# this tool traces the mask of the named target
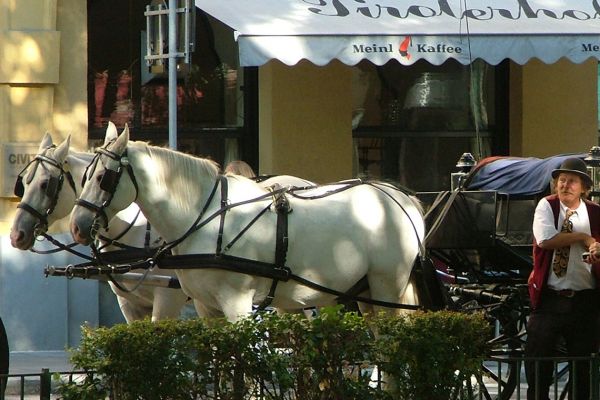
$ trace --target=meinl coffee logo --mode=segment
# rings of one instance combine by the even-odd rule
[[[461,46],[453,45],[445,43],[441,43],[430,44],[419,43],[413,44],[412,36],[405,36],[397,48],[401,57],[410,60],[413,53],[432,53],[455,54],[460,54],[464,51]],[[367,54],[374,53],[395,53],[395,47],[393,43],[380,44],[374,43],[372,44],[353,44],[352,47],[354,53],[363,53]]]
[[[411,17],[432,18],[440,16],[447,16],[458,19],[491,20],[495,18],[502,18],[511,20],[532,19],[543,17],[559,20],[568,19],[582,20],[600,19],[600,0],[590,0],[591,9],[586,10],[572,9],[553,9],[549,6],[539,7],[532,6],[529,0],[513,0],[515,5],[512,9],[500,7],[470,8],[451,7],[449,0],[437,0],[436,7],[416,4],[408,2],[401,8],[384,5],[374,1],[365,6],[365,0],[300,0],[312,6],[307,9],[313,13],[324,16],[343,17],[356,13],[368,18],[378,19],[387,16],[400,19],[405,19]],[[495,1],[495,5],[499,3],[506,7],[506,0],[501,2]]]

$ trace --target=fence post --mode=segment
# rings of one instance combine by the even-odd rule
[[[48,368],[43,368],[41,373],[40,376],[40,400],[50,400],[51,392],[51,375]]]

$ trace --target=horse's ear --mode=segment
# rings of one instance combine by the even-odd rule
[[[118,154],[123,154],[125,151],[127,147],[129,140],[129,129],[127,124],[125,124],[125,126],[122,132],[118,137],[111,148],[111,151]]]
[[[53,144],[53,140],[51,135],[50,132],[47,131],[44,135],[40,144],[38,151],[38,153],[40,153],[44,150],[51,146]]]
[[[65,161],[69,151],[71,134],[70,136],[69,134],[66,139],[59,145],[57,147],[55,151],[54,152],[54,157],[57,162],[61,164]]]
[[[109,120],[108,125],[106,131],[104,144],[106,145],[108,143],[116,139],[118,135],[116,125],[110,121]]]

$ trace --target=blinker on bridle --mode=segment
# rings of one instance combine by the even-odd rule
[[[67,180],[73,191],[76,195],[75,183],[70,172],[64,169],[62,165],[53,159],[46,156],[48,150],[57,147],[53,145],[44,149],[43,153],[38,155],[25,166],[20,172],[17,177],[14,188],[14,195],[19,198],[23,198],[25,190],[23,182],[24,176],[29,167],[33,164],[33,170],[30,171],[27,180],[27,184],[31,183],[39,166],[46,163],[58,169],[60,173],[58,177],[51,176],[46,183],[45,194],[50,200],[50,205],[43,213],[26,203],[22,201],[16,207],[22,209],[36,217],[41,222],[40,227],[47,227],[48,223],[47,218],[54,210],[58,202],[58,197],[64,181],[64,177],[67,176]]]
[[[97,213],[96,214],[96,220],[99,216],[103,221],[102,227],[106,228],[109,221],[105,211],[112,201],[116,192],[119,181],[125,168],[132,181],[136,191],[135,200],[138,196],[138,185],[134,173],[127,156],[127,150],[121,155],[108,150],[107,146],[113,142],[109,142],[103,147],[96,149],[96,154],[91,163],[87,166],[82,179],[82,188],[88,179],[93,175],[102,155],[106,156],[113,160],[118,162],[118,166],[116,170],[105,168],[99,185],[101,189],[110,195],[100,206],[83,199],[79,198],[74,203]]]

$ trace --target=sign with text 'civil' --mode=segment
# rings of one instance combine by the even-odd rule
[[[13,191],[15,182],[18,175],[21,171],[37,154],[39,143],[19,142],[8,142],[1,145],[1,161],[0,165],[1,177],[2,180],[1,185],[2,190],[0,194],[1,197],[14,197]]]

